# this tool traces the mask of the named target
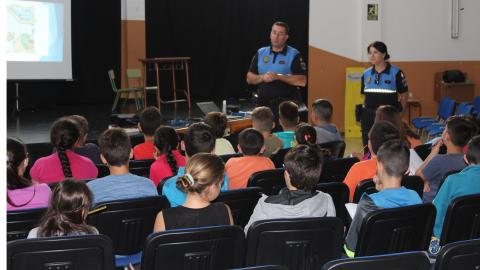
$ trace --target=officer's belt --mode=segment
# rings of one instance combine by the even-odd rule
[[[390,89],[374,88],[370,88],[372,89],[364,89],[364,93],[379,93],[390,94],[395,93],[398,91]]]

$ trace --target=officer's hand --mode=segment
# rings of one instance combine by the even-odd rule
[[[263,81],[269,83],[267,82],[272,82],[274,80],[272,74],[274,73],[270,72],[268,72],[264,74],[262,78]]]

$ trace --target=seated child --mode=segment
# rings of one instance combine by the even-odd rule
[[[185,151],[187,162],[189,158],[198,153],[214,153],[215,142],[215,138],[209,125],[202,123],[196,123],[189,126],[183,142],[182,140],[182,147]],[[185,167],[179,167],[177,175],[166,180],[163,185],[162,194],[166,196],[170,203],[171,207],[173,207],[184,204],[186,199],[186,193],[177,187],[177,181],[179,177],[185,174]],[[220,190],[228,190],[228,178],[226,174]]]
[[[317,134],[315,128],[310,125],[305,123],[300,123],[297,127],[295,131],[295,139],[296,145],[306,145],[313,146],[317,144]]]
[[[21,210],[47,207],[51,195],[51,191],[48,185],[35,183],[23,176],[26,168],[28,165],[28,155],[27,150],[23,142],[18,139],[8,138],[7,141],[7,211],[17,210]]]
[[[271,133],[271,131],[275,126],[274,120],[274,116],[270,108],[264,106],[262,107],[258,107],[253,110],[252,115],[252,124],[253,128],[259,131],[263,135],[264,139],[265,150],[262,155],[266,157],[270,157],[283,147],[283,141],[276,136]]]
[[[154,158],[155,147],[153,142],[155,130],[161,125],[163,120],[160,111],[155,107],[148,107],[143,110],[140,116],[138,126],[139,130],[143,133],[145,142],[137,145],[133,149],[133,156],[135,160],[152,159]]]
[[[403,124],[401,112],[395,107],[391,105],[383,105],[378,107],[375,114],[375,118],[374,123],[381,121],[385,121],[389,122],[393,125],[399,130],[400,134],[400,138],[406,142],[410,147],[410,157],[408,175],[414,175],[420,166],[422,165],[423,161],[416,152],[411,145],[411,141],[415,143],[415,141],[408,138],[412,138],[407,135],[407,130]]]
[[[276,168],[272,161],[268,158],[261,156],[262,151],[265,149],[264,144],[264,138],[260,132],[252,128],[248,128],[239,133],[239,142],[238,146],[239,152],[243,154],[243,157],[230,158],[225,165],[225,170],[229,180],[229,189],[236,189],[245,188],[247,185],[249,177],[256,172]]]
[[[225,132],[227,128],[227,118],[225,114],[218,112],[211,112],[206,115],[204,119],[204,123],[210,125],[215,136],[216,136],[215,151],[215,155],[223,155],[234,154],[235,151],[231,143],[227,139],[223,138],[225,136]]]
[[[447,209],[451,202],[458,197],[473,194],[480,194],[480,134],[470,140],[467,147],[467,152],[464,157],[469,166],[465,168],[459,173],[448,176],[441,187],[433,201],[433,203],[437,211],[433,233],[435,237],[440,238]]]
[[[284,158],[285,174],[284,172],[286,188],[277,195],[268,196],[264,195],[260,198],[252,214],[248,223],[245,227],[246,234],[249,228],[255,221],[268,219],[285,218],[319,217],[332,216],[336,215],[334,204],[330,195],[317,190],[316,192],[315,187],[319,180],[323,163],[323,157],[317,148],[304,145],[299,145],[289,151]]]
[[[336,126],[330,122],[331,120],[333,112],[333,106],[328,100],[324,99],[316,99],[312,104],[312,109],[311,120],[317,132],[317,142],[318,144],[330,142],[335,141],[342,141],[343,139]]]
[[[73,149],[80,137],[78,125],[68,117],[63,117],[56,120],[52,125],[50,129],[50,137],[52,145],[56,148],[56,152],[46,157],[42,157],[35,162],[30,171],[31,178],[41,183],[52,183],[61,181],[67,178],[82,179],[91,179],[96,178],[98,174],[98,170],[94,163],[89,159],[74,152]]]
[[[218,156],[207,153],[197,153],[188,160],[184,175],[179,177],[176,184],[187,194],[185,202],[181,206],[165,209],[158,213],[154,226],[154,232],[174,229],[191,228],[220,225],[233,225],[233,220],[230,209],[226,204],[220,202],[210,203],[218,197],[224,177],[224,166],[223,162]]]
[[[330,150],[325,148],[321,148],[319,144],[317,144],[317,133],[315,129],[315,128],[308,124],[304,123],[300,123],[295,131],[295,144],[298,145],[308,145],[314,147],[316,147],[322,154],[325,160],[337,159],[333,156]]]
[[[110,175],[90,181],[87,184],[94,196],[93,204],[96,205],[102,202],[139,198],[153,196],[158,196],[157,190],[152,181],[147,178],[131,174],[129,171],[129,160],[132,156],[130,139],[126,132],[120,128],[112,128],[103,132],[99,139],[102,161],[109,167]]]
[[[376,210],[388,208],[393,208],[413,205],[423,203],[417,192],[401,186],[401,181],[403,176],[407,170],[409,165],[409,147],[403,140],[397,139],[385,141],[377,152],[376,164],[376,174],[374,180],[376,188],[379,192],[369,195],[365,194],[360,201],[345,240],[345,248],[348,256],[353,258],[356,248],[359,235],[364,217],[369,213]]]
[[[467,119],[457,116],[452,116],[447,120],[445,129],[442,135],[442,139],[438,140],[433,146],[431,152],[417,171],[416,175],[420,176],[425,182],[425,185],[423,199],[424,202],[431,202],[437,193],[439,184],[444,177],[446,173],[455,170],[461,170],[466,167],[463,150],[464,147],[473,136],[475,131],[473,124]],[[447,148],[447,154],[439,154],[439,150],[442,144],[445,144]]]
[[[47,210],[40,222],[40,225],[29,232],[27,238],[55,237],[62,236],[70,236],[92,234],[99,234],[96,228],[86,224],[86,219],[92,203],[92,194],[84,182],[68,179],[59,183],[54,190]]]
[[[369,151],[372,155],[371,159],[366,160],[355,163],[350,169],[347,174],[343,182],[349,187],[350,193],[350,201],[353,201],[354,194],[356,187],[360,181],[374,177],[376,173],[377,165],[377,158],[376,154],[381,145],[390,140],[400,138],[400,134],[397,128],[390,123],[385,121],[379,121],[372,126],[368,135],[369,139],[368,144]]]
[[[282,132],[277,132],[273,134],[283,141],[283,148],[289,148],[294,147],[294,135],[297,125],[299,122],[298,105],[291,101],[283,101],[279,106],[279,122],[283,130]]]
[[[156,187],[159,183],[159,182],[167,177],[172,176],[177,174],[179,167],[183,167],[186,163],[185,158],[178,150],[179,139],[178,135],[175,130],[171,127],[165,126],[160,126],[155,132],[154,138],[155,150],[155,162],[151,165],[149,177],[153,182]]]
[[[70,118],[78,124],[80,135],[78,140],[73,150],[78,154],[86,157],[90,159],[95,164],[101,164],[100,155],[100,149],[96,144],[92,143],[86,143],[87,138],[89,129],[89,125],[87,119],[80,115],[71,115]]]

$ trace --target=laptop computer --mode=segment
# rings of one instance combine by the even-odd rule
[[[196,102],[197,105],[204,115],[204,116],[208,114],[210,112],[221,112],[220,108],[212,101],[209,101],[205,102]],[[243,117],[239,115],[227,115],[227,119],[239,119]]]

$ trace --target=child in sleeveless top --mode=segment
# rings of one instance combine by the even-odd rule
[[[173,229],[190,228],[218,225],[232,225],[233,221],[230,209],[227,205],[218,202],[214,204],[210,203],[218,197],[224,177],[224,166],[223,162],[218,156],[207,153],[197,153],[188,160],[186,168],[185,174],[177,179],[177,186],[188,194],[185,203],[181,206],[165,209],[158,214],[154,226],[154,232]]]

